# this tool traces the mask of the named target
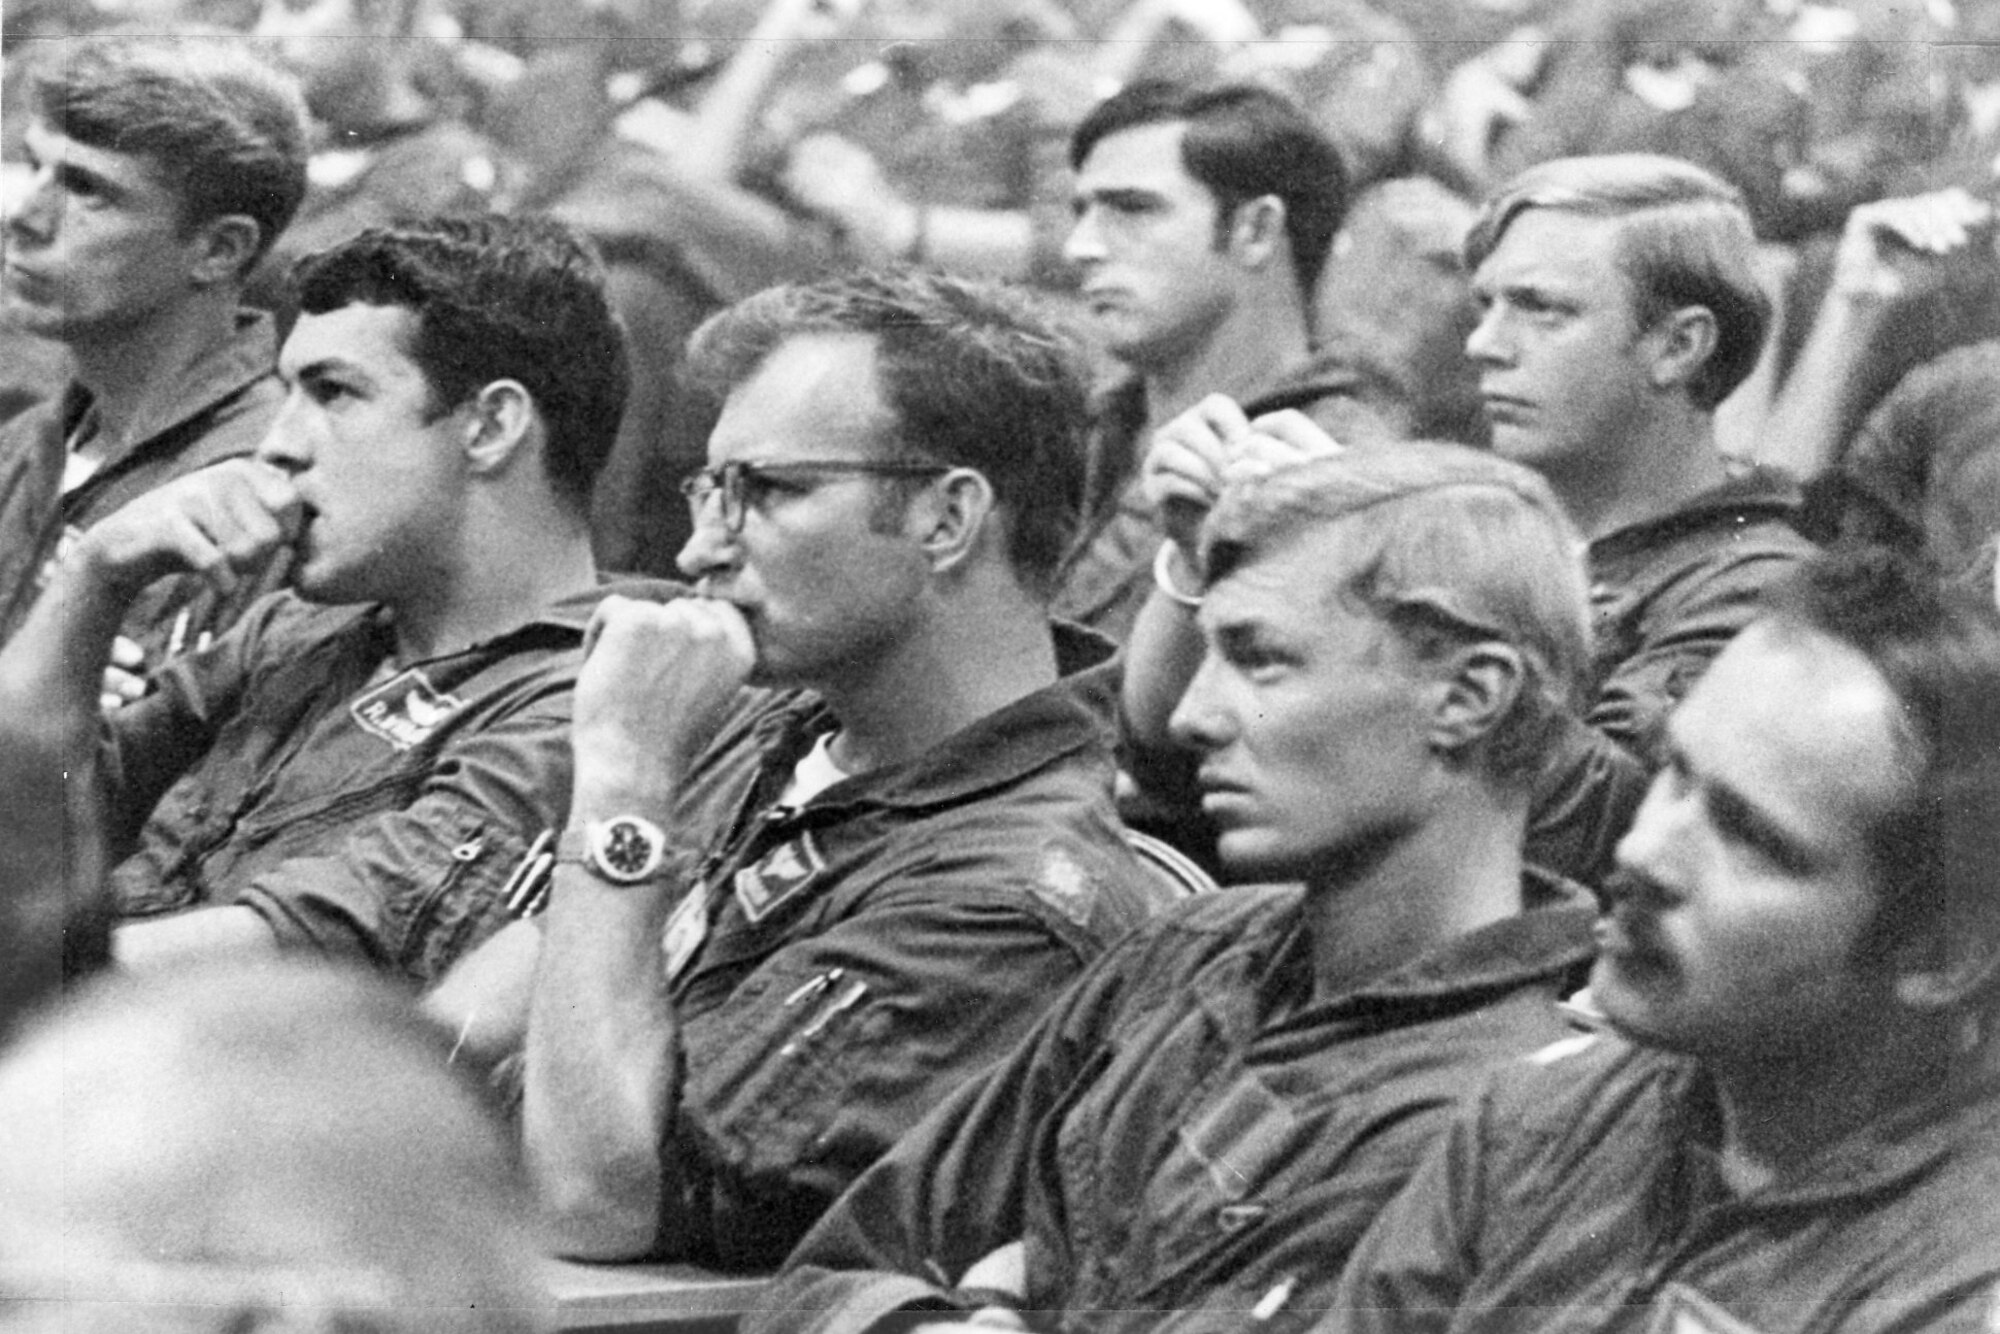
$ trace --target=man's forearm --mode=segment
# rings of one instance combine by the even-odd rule
[[[1836,464],[1876,389],[1864,373],[1889,314],[1880,300],[1833,291],[1820,308],[1799,358],[1769,413],[1754,458],[1760,464],[1785,468],[1804,480],[1815,477]]]
[[[50,582],[15,635],[0,653],[0,729],[33,728],[39,737],[60,736],[62,748],[73,769],[81,769],[95,746],[98,732],[98,705],[102,672],[125,612],[140,589],[127,589],[98,577],[85,556],[74,556],[58,564]]]
[[[656,1245],[663,1195],[661,1140],[675,1104],[676,1024],[662,975],[661,936],[666,899],[678,885],[654,882],[632,887],[612,887],[576,865],[559,865],[544,926],[534,998],[530,1006],[522,1118],[525,1161],[564,1254],[587,1259],[629,1259],[647,1254]]]

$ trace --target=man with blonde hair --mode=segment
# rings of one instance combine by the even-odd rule
[[[1255,429],[1218,398],[1161,433],[1145,472],[1153,501],[1188,520],[1237,471],[1200,531],[1206,590],[1159,588],[1135,632],[1125,699],[1142,732],[1159,725],[1200,754],[1202,804],[1232,875],[1293,884],[1231,887],[1184,904],[1118,946],[1066,995],[1004,1062],[952,1096],[853,1187],[799,1247],[750,1329],[855,1331],[1052,1316],[1076,1328],[1139,1329],[1314,1303],[1328,1271],[1300,1266],[1297,1251],[1340,1255],[1412,1168],[1474,1070],[1532,1052],[1565,1032],[1555,1001],[1580,979],[1589,954],[1581,894],[1522,863],[1530,785],[1569,705],[1586,653],[1582,578],[1569,525],[1541,480],[1515,465],[1459,446],[1408,444],[1296,457],[1325,441],[1300,417],[1261,419]]]

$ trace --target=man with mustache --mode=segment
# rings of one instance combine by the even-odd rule
[[[1581,980],[1589,953],[1582,893],[1523,865],[1530,788],[1547,748],[1563,730],[1587,651],[1582,576],[1573,532],[1545,485],[1528,470],[1463,447],[1405,441],[1330,453],[1302,417],[1246,420],[1222,399],[1163,431],[1148,458],[1148,489],[1184,547],[1223,476],[1236,472],[1199,533],[1205,588],[1163,582],[1133,634],[1126,708],[1199,754],[1202,813],[1218,827],[1221,862],[1238,879],[1303,883],[1230,886],[1181,906],[1111,951],[1004,1061],[939,1108],[851,1190],[801,1244],[750,1330],[883,1331],[966,1321],[1053,1330],[1234,1326],[1321,1303],[1343,1253],[1405,1178],[1479,1069],[1522,1058],[1567,1033],[1555,1002]]]
[[[1664,764],[1619,852],[1621,871],[1608,885],[1590,994],[1615,1032],[1543,1069],[1505,1074],[1464,1111],[1424,1168],[1363,1241],[1321,1327],[1327,1331],[1514,1330],[1869,1331],[1991,1328],[2000,1308],[2000,1114],[1995,977],[2000,974],[2000,908],[1991,881],[2000,817],[2000,635],[1990,606],[1942,591],[1933,576],[1883,551],[1822,558],[1724,651],[1666,725]]]
[[[1642,786],[1619,776],[1631,756],[1651,767],[1659,722],[1725,643],[1758,613],[1766,590],[1812,549],[1791,525],[1799,497],[1791,479],[1761,470],[1732,476],[1714,442],[1715,409],[1754,368],[1767,333],[1771,305],[1751,269],[1753,235],[1740,192],[1697,166],[1674,159],[1637,154],[1561,159],[1529,168],[1488,199],[1466,240],[1465,257],[1484,314],[1465,345],[1478,373],[1494,450],[1543,474],[1587,540],[1595,641],[1586,718],[1605,739],[1578,767],[1549,774],[1543,792],[1578,807],[1577,822],[1596,831],[1588,862],[1604,867]]]

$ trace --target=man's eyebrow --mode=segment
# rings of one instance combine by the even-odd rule
[[[112,178],[65,157],[56,159],[50,166],[56,181],[69,190],[83,189],[107,198],[117,198],[123,194],[123,190]]]
[[[1163,192],[1141,186],[1100,186],[1076,189],[1073,198],[1075,203],[1095,202],[1126,206],[1152,203],[1164,198]]]
[[[1801,874],[1811,871],[1814,860],[1810,847],[1766,811],[1734,788],[1711,779],[1706,785],[1707,799],[1717,825],[1733,838],[1755,848],[1790,873]]]
[[[1663,734],[1662,757],[1667,764],[1698,788],[1717,828],[1728,837],[1756,849],[1790,873],[1802,874],[1810,870],[1814,859],[1810,845],[1783,822],[1737,788],[1713,774],[1694,765],[1675,736],[1671,715]]]
[[[366,378],[366,371],[361,365],[337,353],[329,353],[289,370],[281,360],[278,367],[280,376],[288,383],[301,383],[337,374]]]
[[[1270,634],[1270,626],[1263,618],[1248,613],[1226,612],[1218,615],[1204,615],[1201,619],[1202,629],[1208,640],[1218,648],[1228,651],[1240,651],[1264,640]]]

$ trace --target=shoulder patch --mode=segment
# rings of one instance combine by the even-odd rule
[[[772,849],[755,863],[736,872],[733,881],[733,891],[745,916],[753,925],[784,902],[813,884],[826,869],[826,861],[808,831]]]
[[[350,712],[357,724],[401,752],[411,749],[427,740],[451,715],[464,707],[464,701],[433,686],[418,668],[411,668],[359,696],[350,704]]]
[[[1038,875],[1030,887],[1036,897],[1066,920],[1079,927],[1087,925],[1095,904],[1097,888],[1089,875],[1068,850],[1052,846],[1044,852]]]

